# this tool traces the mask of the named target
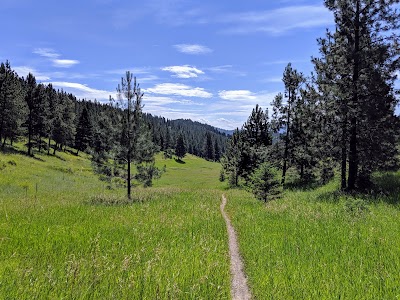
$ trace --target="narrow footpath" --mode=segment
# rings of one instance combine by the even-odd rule
[[[231,294],[233,300],[247,300],[251,299],[251,295],[247,283],[246,277],[244,273],[244,269],[242,261],[240,256],[236,233],[225,211],[225,207],[227,200],[225,196],[226,195],[222,195],[222,202],[220,206],[220,209],[227,226],[229,248],[230,260],[230,269],[232,278],[231,281]]]

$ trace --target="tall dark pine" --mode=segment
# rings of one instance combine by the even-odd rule
[[[21,84],[16,73],[11,68],[9,62],[1,63],[0,68],[0,141],[3,148],[5,145],[7,137],[12,142],[21,133],[20,130],[21,126],[24,121],[26,111]]]
[[[221,150],[219,144],[218,139],[216,139],[214,145],[214,160],[218,162],[220,161],[221,155]]]
[[[46,130],[48,125],[49,119],[48,114],[49,116],[49,102],[47,97],[46,88],[43,84],[38,84],[34,92],[35,111],[34,115],[33,134],[35,138],[37,147],[40,153],[42,146],[42,138],[46,136]]]
[[[32,156],[33,154],[32,149],[33,145],[32,140],[33,140],[34,130],[36,111],[37,106],[36,104],[35,91],[37,86],[35,77],[30,73],[29,73],[25,81],[25,88],[26,92],[25,96],[25,100],[27,104],[28,110],[28,114],[26,124],[26,126],[28,130],[28,142],[27,146],[28,146],[27,154]]]
[[[51,147],[51,141],[53,137],[53,134],[55,126],[55,122],[57,118],[60,113],[60,107],[58,104],[58,97],[57,92],[50,83],[46,88],[46,91],[48,103],[47,125],[46,129],[47,133],[48,144],[47,147],[47,153],[49,156]]]
[[[76,131],[75,142],[75,146],[77,150],[77,155],[79,151],[84,151],[89,147],[92,142],[93,138],[93,128],[91,120],[87,109],[86,106],[83,109],[78,122]]]
[[[211,134],[208,132],[207,131],[204,147],[204,157],[208,160],[214,160],[214,148],[213,146]]]
[[[175,154],[178,158],[180,161],[186,154],[186,148],[184,140],[182,134],[179,134],[176,141],[175,152]]]
[[[284,105],[283,100],[283,95],[279,94],[275,99],[273,103],[274,109],[274,131],[277,133],[284,128],[284,150],[282,160],[283,160],[282,169],[282,184],[286,183],[285,182],[288,165],[292,157],[291,153],[293,133],[292,126],[292,122],[294,114],[295,103],[298,99],[300,92],[300,88],[305,80],[303,74],[292,68],[290,62],[285,69],[283,76],[283,82],[285,86],[285,97],[288,99]]]
[[[336,93],[339,104],[330,106],[336,109],[336,114],[341,123],[342,145],[341,163],[342,167],[342,188],[346,188],[346,183],[343,177],[346,175],[346,157],[348,157],[348,169],[347,188],[350,190],[367,185],[372,172],[383,165],[382,151],[390,156],[386,160],[391,160],[394,153],[394,143],[390,138],[393,134],[379,134],[380,131],[391,131],[394,109],[396,102],[393,92],[394,71],[399,68],[399,55],[398,50],[399,36],[396,32],[400,26],[400,15],[395,9],[396,0],[382,1],[356,0],[326,0],[325,5],[334,13],[336,25],[336,32],[327,34],[327,39],[320,40],[322,59],[316,60],[317,72],[324,73],[325,83],[334,85],[334,90],[329,91]],[[371,133],[374,133],[373,143],[367,143]]]
[[[257,104],[255,108],[253,109],[251,114],[246,123],[244,124],[243,129],[245,133],[247,140],[251,147],[255,147],[268,146],[272,144],[272,139],[269,121],[268,118],[268,111],[264,112],[262,108]]]

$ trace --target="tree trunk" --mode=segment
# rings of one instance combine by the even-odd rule
[[[348,189],[353,191],[356,187],[356,182],[358,175],[358,165],[357,144],[357,119],[356,117],[352,117],[351,122],[350,138],[349,167],[348,188]]]
[[[42,140],[42,136],[40,134],[39,137],[38,141],[39,145],[38,150],[40,154],[42,147],[42,142],[41,144]]]
[[[28,124],[28,149],[27,154],[30,156],[32,156],[32,144],[31,146],[32,140],[32,112],[30,109],[29,113]]]
[[[300,175],[301,179],[304,179],[304,164],[301,164],[301,170]]]
[[[359,58],[360,44],[360,0],[357,0],[356,6],[355,25],[354,48],[354,55],[353,76],[352,85],[353,85],[352,108],[352,115],[351,119],[350,128],[349,166],[348,189],[353,191],[355,188],[358,175],[358,164],[357,141],[357,118],[358,96],[359,98],[358,91],[359,72],[360,64]]]
[[[343,114],[342,135],[342,139],[341,144],[342,142],[341,149],[341,190],[345,190],[347,187],[347,114],[346,110],[343,110]]]
[[[51,135],[49,135],[48,142],[48,148],[47,155],[51,154],[50,153],[51,143]]]
[[[287,120],[286,137],[285,141],[284,160],[282,172],[282,179],[281,184],[284,185],[285,181],[286,174],[287,168],[287,163],[289,147],[289,141],[290,121],[290,112],[291,94],[290,88],[289,87],[288,96],[288,105]]]

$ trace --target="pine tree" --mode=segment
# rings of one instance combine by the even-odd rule
[[[75,123],[75,103],[76,99],[72,96],[62,91],[58,93],[57,106],[58,110],[57,114],[54,120],[53,138],[56,143],[53,153],[55,155],[57,148],[65,150],[67,145],[73,146],[76,132]]]
[[[46,136],[46,130],[48,126],[49,118],[48,119],[49,111],[49,101],[47,97],[46,88],[43,84],[39,84],[35,89],[34,93],[35,105],[34,121],[33,128],[33,136],[35,137],[38,150],[40,152],[42,148],[42,138]]]
[[[243,129],[245,133],[248,142],[251,147],[256,147],[258,148],[262,146],[268,146],[272,144],[272,138],[268,116],[268,111],[264,112],[262,108],[257,104],[255,108],[253,109],[251,114],[247,121],[244,125]]]
[[[214,160],[214,146],[213,146],[211,134],[208,132],[207,132],[205,137],[205,141],[203,154],[206,159],[212,161]]]
[[[117,145],[113,148],[116,155],[113,159],[117,162],[127,166],[126,178],[127,188],[127,197],[131,200],[131,182],[132,178],[131,169],[132,163],[136,164],[137,169],[146,179],[143,184],[148,185],[150,180],[157,175],[157,171],[154,166],[154,155],[159,149],[153,142],[153,138],[148,124],[144,121],[142,111],[142,100],[144,95],[141,91],[140,87],[136,80],[137,79],[127,70],[125,78],[121,78],[121,84],[117,86],[118,98],[115,109],[122,110],[120,116],[110,117],[114,120],[115,126],[119,125],[115,140]]]
[[[186,148],[184,140],[182,134],[179,134],[176,141],[175,151],[175,155],[178,157],[178,160],[182,160],[182,159],[186,154]]]
[[[77,150],[77,155],[79,151],[83,151],[87,150],[92,143],[93,137],[93,128],[92,124],[91,119],[89,116],[86,106],[84,106],[77,125],[75,140],[75,146]]]
[[[58,98],[57,91],[55,90],[51,84],[50,84],[46,87],[46,91],[48,103],[47,125],[46,131],[48,142],[47,149],[47,153],[49,156],[51,147],[51,141],[53,137],[53,132],[56,125],[55,122],[58,117],[60,113],[60,108],[58,104]]]
[[[278,171],[267,162],[263,162],[254,172],[251,177],[252,186],[252,190],[255,196],[260,200],[266,202],[270,200],[279,195],[280,191],[280,185]]]
[[[325,5],[334,13],[337,30],[333,33],[327,32],[327,39],[320,39],[321,59],[315,59],[316,68],[320,78],[320,85],[330,84],[335,86],[329,90],[325,88],[323,92],[334,92],[337,97],[325,95],[325,99],[337,102],[327,106],[332,109],[339,120],[341,136],[342,189],[348,188],[350,190],[367,185],[372,171],[382,165],[383,161],[382,152],[388,154],[387,159],[391,160],[395,152],[392,134],[393,113],[396,102],[393,92],[394,71],[399,67],[398,53],[399,35],[394,31],[400,28],[400,15],[395,9],[395,4],[399,1],[337,0],[326,0]],[[375,134],[373,144],[367,142],[371,137],[371,133]],[[348,160],[348,177],[346,183],[346,166]],[[385,131],[389,134],[376,134]]]
[[[293,123],[295,105],[300,94],[300,86],[304,83],[305,79],[302,73],[297,72],[297,70],[293,69],[290,62],[285,69],[283,76],[283,80],[285,87],[285,96],[287,100],[285,104],[283,104],[283,95],[279,94],[274,100],[273,104],[274,114],[274,120],[273,120],[275,132],[279,133],[283,126],[284,130],[284,143],[282,159],[282,184],[284,184],[286,179],[286,173],[290,163],[293,159],[293,147],[292,143],[293,135],[292,121]]]
[[[219,162],[221,158],[221,151],[219,145],[218,139],[216,139],[214,143],[214,160],[217,162]]]
[[[25,91],[26,89],[25,99],[28,109],[28,114],[26,122],[26,126],[28,130],[28,141],[27,145],[28,147],[27,154],[31,156],[33,156],[33,154],[32,149],[33,145],[32,141],[34,136],[34,129],[35,121],[37,114],[37,108],[35,94],[36,86],[37,86],[35,77],[30,73],[29,73],[25,81]]]
[[[236,129],[233,134],[230,140],[228,141],[226,150],[221,160],[222,167],[225,172],[229,177],[229,182],[231,186],[238,186],[240,177],[248,178],[249,172],[249,160],[250,147],[245,141],[244,133]]]
[[[0,69],[0,142],[4,148],[7,138],[10,138],[11,143],[16,139],[19,134],[21,134],[20,129],[22,124],[25,120],[26,108],[23,99],[23,93],[21,84],[16,73],[12,70],[8,60],[5,64],[1,62]]]

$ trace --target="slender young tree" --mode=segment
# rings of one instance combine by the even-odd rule
[[[117,90],[118,99],[121,106],[125,111],[122,124],[123,126],[122,130],[123,138],[121,145],[123,149],[122,153],[124,156],[123,158],[127,165],[127,195],[128,199],[131,199],[131,165],[134,161],[139,139],[139,132],[141,128],[142,116],[142,102],[143,94],[135,78],[128,70],[126,76],[121,78],[121,84],[118,85]]]
[[[279,94],[275,99],[273,103],[274,111],[274,120],[273,120],[275,132],[279,133],[283,126],[284,130],[284,150],[282,160],[282,186],[285,182],[286,178],[286,173],[288,168],[289,162],[292,158],[292,152],[291,154],[293,133],[292,124],[294,114],[295,104],[300,94],[300,88],[305,80],[303,74],[292,68],[291,63],[289,63],[285,69],[283,76],[283,82],[285,86],[285,96],[287,100],[285,104],[283,102],[283,95]]]

